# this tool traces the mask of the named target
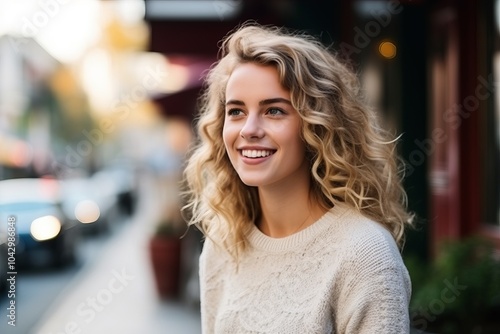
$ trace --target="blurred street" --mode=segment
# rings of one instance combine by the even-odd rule
[[[77,265],[59,270],[43,271],[39,270],[35,271],[19,271],[17,285],[16,302],[18,306],[18,321],[15,327],[10,326],[5,319],[5,310],[7,309],[9,301],[3,292],[0,298],[0,308],[2,311],[2,322],[0,322],[0,333],[29,333],[31,329],[35,324],[46,312],[46,308],[54,302],[54,297],[60,294],[63,289],[73,280],[78,273],[83,271],[81,266]]]
[[[37,333],[41,334],[70,333],[156,333],[195,334],[201,332],[199,310],[195,302],[189,302],[182,298],[166,300],[160,299],[156,291],[147,246],[148,238],[151,234],[154,220],[158,210],[158,191],[159,184],[149,177],[144,175],[139,186],[139,198],[136,214],[124,221],[114,225],[110,234],[96,238],[89,238],[81,244],[78,265],[57,270],[24,274],[20,273],[18,280],[17,312],[18,316],[16,327],[9,326],[3,313],[0,333]],[[5,297],[0,304],[2,310],[6,309],[7,301]]]

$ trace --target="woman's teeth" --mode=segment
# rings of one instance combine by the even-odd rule
[[[266,157],[274,153],[272,152],[274,151],[264,150],[242,150],[242,155],[246,157],[253,158],[257,158]]]

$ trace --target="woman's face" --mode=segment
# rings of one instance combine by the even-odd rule
[[[309,177],[308,164],[305,160],[305,146],[300,136],[301,126],[301,118],[290,102],[290,92],[280,85],[278,71],[272,66],[264,66],[252,63],[238,65],[232,73],[226,86],[225,109],[225,115],[223,131],[223,138],[227,153],[234,168],[245,185],[260,187],[275,186],[285,182],[295,182],[298,178]]]

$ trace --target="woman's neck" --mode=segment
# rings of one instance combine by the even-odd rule
[[[285,237],[300,231],[311,225],[323,215],[326,211],[313,196],[310,191],[309,182],[299,182],[289,182],[284,186],[280,186],[259,188],[259,198],[261,209],[261,215],[260,219],[257,223],[258,228],[265,234],[271,237],[278,238]]]

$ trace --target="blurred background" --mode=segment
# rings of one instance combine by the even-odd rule
[[[315,35],[358,71],[364,90],[389,130],[402,135],[398,149],[406,167],[405,186],[410,210],[416,213],[416,229],[409,230],[403,256],[412,277],[413,293],[410,311],[414,333],[500,333],[500,181],[500,113],[498,81],[500,74],[500,1],[432,0],[367,1],[235,0],[178,1],[168,0],[0,0],[0,299],[0,333],[200,333],[197,262],[203,238],[194,228],[187,231],[180,215],[179,181],[187,148],[193,139],[196,104],[207,68],[217,59],[218,43],[232,28],[249,19],[296,29]],[[7,247],[15,231],[15,256]]]

